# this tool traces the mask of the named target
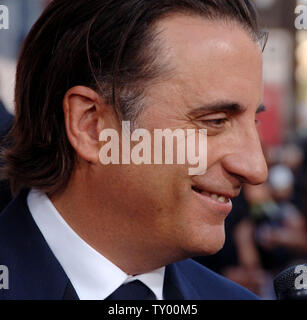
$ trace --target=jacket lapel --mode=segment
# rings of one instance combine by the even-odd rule
[[[65,291],[69,282],[68,278],[60,265],[48,246],[40,231],[36,225],[29,211],[26,201],[28,191],[22,191],[17,197],[0,215],[0,262],[9,268],[9,290],[0,290],[0,299],[15,299],[22,300],[35,299],[54,300],[63,299]]]
[[[201,298],[184,274],[183,270],[181,270],[180,264],[174,263],[166,267],[164,285],[163,291],[165,300],[200,300]]]

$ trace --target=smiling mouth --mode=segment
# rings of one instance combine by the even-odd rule
[[[211,198],[216,201],[222,203],[228,203],[230,202],[230,198],[224,196],[220,194],[210,193],[203,190],[195,186],[192,186],[192,190],[196,192],[197,193],[204,195]]]

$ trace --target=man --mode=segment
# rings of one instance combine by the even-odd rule
[[[231,209],[231,198],[237,197],[243,183],[260,184],[266,179],[267,171],[256,128],[256,114],[261,111],[262,79],[262,36],[259,31],[255,12],[249,1],[197,0],[163,0],[155,1],[133,0],[75,0],[54,0],[33,28],[25,42],[18,64],[16,90],[16,124],[10,135],[13,142],[4,154],[6,174],[17,197],[0,216],[0,262],[8,267],[10,274],[10,290],[0,291],[0,297],[6,299],[255,299],[253,294],[192,261],[189,257],[216,253],[224,244],[224,221]],[[188,165],[102,164],[99,154],[103,145],[99,138],[102,131],[112,129],[121,134],[121,120],[131,121],[131,128],[142,128],[151,133],[156,129],[207,129],[207,171],[201,175],[189,176]]]

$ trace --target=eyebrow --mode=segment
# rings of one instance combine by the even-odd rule
[[[195,109],[194,109],[188,113],[189,118],[190,117],[199,117],[208,112],[222,112],[239,113],[243,112],[248,108],[238,103],[221,102],[217,102],[219,103],[216,103],[204,105]],[[262,104],[256,109],[256,114],[266,111],[266,107]]]

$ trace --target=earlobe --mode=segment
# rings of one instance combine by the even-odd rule
[[[82,159],[93,164],[99,161],[99,131],[103,124],[103,109],[104,107],[100,98],[96,92],[89,88],[81,86],[77,86],[70,89],[65,95],[63,102],[63,107],[67,137],[78,155]]]

